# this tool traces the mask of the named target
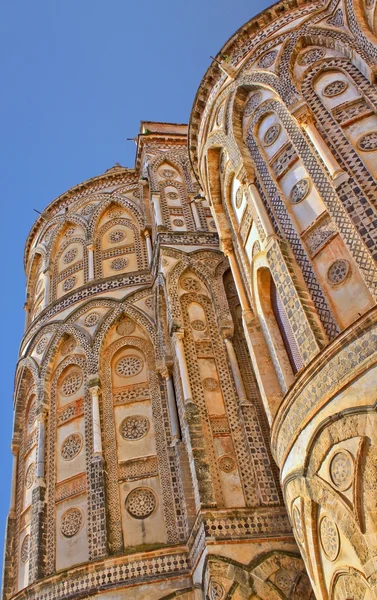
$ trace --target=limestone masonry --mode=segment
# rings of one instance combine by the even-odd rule
[[[12,493],[7,528],[3,586],[3,600],[173,600],[377,600],[377,87],[377,0],[332,0],[328,2],[283,0],[247,23],[226,44],[208,70],[196,95],[189,125],[143,122],[138,136],[135,169],[117,165],[63,194],[48,206],[35,224],[26,242],[25,265],[27,276],[26,324],[15,378]]]

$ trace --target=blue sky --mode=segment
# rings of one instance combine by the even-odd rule
[[[23,310],[25,287],[23,268],[23,248],[26,237],[36,217],[32,209],[42,210],[54,198],[76,184],[101,173],[118,162],[133,167],[135,145],[125,139],[137,135],[141,119],[187,123],[197,88],[213,56],[238,28],[268,5],[269,1],[223,0],[164,0],[156,1],[97,0],[3,0],[0,4],[0,48],[1,78],[0,111],[1,145],[0,170],[2,186],[0,229],[3,242],[1,312],[3,319],[1,353],[2,411],[0,426],[1,477],[3,492],[0,496],[0,544],[4,538],[5,522],[9,504],[11,465],[10,445],[12,424],[12,404],[14,372],[24,319]]]

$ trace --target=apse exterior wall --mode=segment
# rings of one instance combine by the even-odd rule
[[[142,124],[134,170],[119,165],[63,194],[47,207],[29,234],[24,254],[27,278],[26,325],[16,372],[12,499],[7,528],[3,599],[47,600],[97,597],[112,600],[174,598],[190,599],[219,598],[278,600],[285,594],[292,598],[313,598],[310,583],[292,533],[269,444],[269,426],[252,367],[242,323],[243,288],[232,277],[227,259],[221,251],[215,223],[207,199],[198,197],[199,188],[190,167],[187,146],[187,126],[150,122]]]
[[[271,447],[280,470],[282,490],[298,544],[317,598],[343,600],[377,598],[376,564],[376,443],[375,434],[377,250],[377,121],[375,3],[332,1],[328,3],[280,2],[245,25],[227,42],[208,70],[197,93],[190,121],[189,146],[191,160],[205,197],[209,199],[220,238],[220,246],[228,256],[235,282],[244,290],[242,322],[260,392],[271,426]]]

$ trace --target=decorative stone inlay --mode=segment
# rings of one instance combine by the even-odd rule
[[[85,326],[90,327],[92,327],[98,323],[100,319],[100,314],[97,312],[92,312],[86,316],[84,322]]]
[[[275,61],[278,54],[278,50],[273,50],[263,55],[259,60],[257,64],[259,67],[263,68],[267,68],[271,66],[274,62]]]
[[[175,200],[179,198],[179,194],[176,192],[168,192],[166,195],[167,198],[171,200]]]
[[[294,506],[292,511],[293,521],[297,537],[298,540],[302,543],[304,540],[304,530],[300,511],[298,507]]]
[[[126,509],[130,515],[134,518],[139,519],[143,519],[148,517],[152,514],[156,507],[156,499],[155,495],[151,489],[145,488],[136,488],[129,493],[125,502]]]
[[[77,433],[73,433],[66,438],[62,444],[61,449],[61,455],[64,460],[69,461],[76,457],[80,452],[82,448],[83,444],[83,439],[81,435]]]
[[[274,583],[284,592],[289,592],[291,589],[294,581],[290,572],[285,569],[280,569],[276,574],[274,579]]]
[[[236,204],[236,208],[239,209],[241,206],[243,199],[243,191],[241,187],[240,187],[237,189],[235,203]]]
[[[331,460],[330,465],[330,476],[333,483],[335,487],[341,491],[345,491],[352,485],[353,479],[353,459],[349,452],[343,450],[336,453]]]
[[[94,210],[95,206],[94,204],[87,204],[81,209],[80,214],[85,217],[86,216],[90,216]]]
[[[169,179],[173,179],[177,177],[177,175],[173,170],[169,169],[165,169],[161,171],[161,175],[166,178]]]
[[[338,555],[340,547],[340,540],[339,533],[338,529],[336,525],[329,517],[326,516],[321,519],[319,528],[320,532],[320,538],[322,547],[325,554],[329,559],[331,561],[335,561]]]
[[[336,80],[326,85],[322,92],[323,96],[328,97],[334,97],[341,94],[345,92],[349,86],[347,82],[343,80]]]
[[[236,469],[236,465],[235,461],[232,456],[226,455],[224,455],[220,457],[218,461],[219,467],[221,470],[227,473],[231,473],[232,472]]]
[[[120,428],[120,432],[123,438],[127,440],[138,440],[144,437],[148,433],[150,425],[148,418],[142,415],[133,415],[125,418],[122,422]]]
[[[132,355],[123,357],[119,360],[116,366],[116,370],[117,374],[123,377],[128,377],[135,376],[140,373],[142,369],[144,364],[141,358],[137,356]]]
[[[73,353],[74,350],[76,346],[76,342],[75,338],[71,337],[70,337],[62,344],[61,353],[61,354],[65,356],[69,354]]]
[[[47,337],[43,337],[39,342],[37,346],[36,347],[36,353],[39,355],[43,353],[46,347],[48,342],[48,338]]]
[[[146,307],[151,310],[154,310],[154,300],[153,296],[149,296],[151,297],[146,298],[145,303]]]
[[[308,66],[321,59],[324,58],[324,57],[326,53],[325,49],[321,48],[313,48],[301,54],[298,60],[298,64],[301,66]]]
[[[294,185],[291,190],[290,197],[290,202],[293,204],[297,204],[301,202],[306,198],[309,193],[310,189],[310,182],[308,178],[302,178],[301,180],[297,181]]]
[[[70,277],[67,277],[69,278],[65,279],[62,286],[64,291],[68,291],[72,289],[76,283],[76,277],[74,276]]]
[[[265,132],[263,140],[264,144],[266,147],[270,146],[277,141],[281,131],[281,124],[277,123],[273,125]]]
[[[126,236],[126,233],[122,230],[115,230],[109,233],[108,239],[110,243],[118,243],[124,240]]]
[[[377,150],[377,131],[373,131],[373,132],[368,133],[360,138],[357,143],[357,147],[358,146],[360,150],[368,152],[375,151]]]
[[[61,532],[65,537],[70,538],[76,535],[80,530],[83,524],[83,515],[82,511],[78,508],[71,508],[64,513],[61,518],[61,522],[60,527]]]
[[[219,583],[215,581],[211,581],[211,587],[210,591],[211,595],[211,600],[220,600],[223,598],[224,594],[224,590],[223,586]]]
[[[119,335],[124,336],[131,335],[134,331],[136,326],[134,322],[130,319],[126,318],[121,321],[116,327],[116,331]]]
[[[262,93],[258,91],[251,96],[250,97],[247,102],[244,111],[244,115],[245,117],[249,117],[254,111],[260,103],[262,100]]]
[[[33,402],[29,410],[28,419],[28,424],[30,428],[33,424],[35,420],[36,416],[36,404],[37,403]]]
[[[69,227],[65,232],[65,237],[68,238],[72,237],[76,231],[76,228],[74,227]]]
[[[253,257],[261,251],[261,248],[259,240],[255,241],[252,247],[252,257]]]
[[[218,381],[214,378],[209,377],[204,379],[203,380],[203,386],[205,390],[210,391],[218,391],[219,389],[219,385]]]
[[[181,280],[181,286],[184,290],[189,291],[198,291],[200,290],[200,286],[199,282],[195,279],[191,277],[186,277]]]
[[[185,224],[184,223],[183,219],[173,219],[173,225],[178,226],[176,227],[181,227]]]
[[[191,322],[191,328],[197,331],[203,331],[206,329],[206,325],[205,322],[199,319],[197,319]]]
[[[30,489],[33,484],[34,484],[36,476],[36,466],[35,462],[32,462],[29,466],[26,472],[25,479],[25,485],[27,489]]]
[[[76,257],[78,252],[76,248],[71,248],[64,254],[63,258],[63,262],[67,264],[71,263]]]
[[[331,264],[328,270],[327,274],[327,278],[330,283],[334,285],[337,285],[343,282],[346,278],[350,271],[350,266],[349,262],[343,259],[338,259]]]
[[[121,217],[123,211],[122,210],[120,207],[114,207],[110,209],[107,214],[107,217],[111,219],[115,219]]]
[[[66,397],[74,395],[81,387],[83,381],[83,377],[81,371],[77,370],[70,372],[63,380],[60,387],[60,394]]]
[[[24,564],[29,560],[30,544],[30,536],[28,533],[24,538],[22,542],[21,549],[21,560]]]
[[[116,270],[116,271],[124,269],[127,265],[128,264],[128,260],[125,258],[115,258],[111,263],[111,269]]]

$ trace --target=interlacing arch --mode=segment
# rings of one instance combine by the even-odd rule
[[[373,596],[365,577],[357,570],[353,568],[338,569],[333,575],[330,586],[329,600],[373,600]]]
[[[190,175],[190,165],[187,157],[185,148],[180,151],[175,150],[161,153],[152,160],[148,167],[148,173],[153,191],[158,184],[157,175],[157,171],[162,164],[166,163],[178,172],[181,176],[185,185],[186,185],[188,192],[194,192],[195,190]]]
[[[117,205],[127,212],[132,214],[139,226],[139,232],[144,229],[146,224],[145,217],[140,207],[137,203],[132,201],[129,199],[122,196],[103,194],[96,197],[99,203],[90,218],[88,225],[88,239],[93,242],[95,232],[102,217],[112,205],[117,206]]]

